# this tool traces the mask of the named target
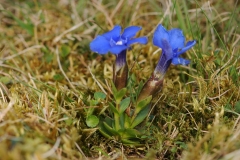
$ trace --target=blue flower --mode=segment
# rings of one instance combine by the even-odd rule
[[[121,26],[117,25],[111,30],[101,35],[98,35],[90,44],[90,49],[95,52],[101,54],[105,54],[109,52],[113,53],[114,54],[118,54],[122,51],[128,49],[132,44],[137,43],[146,44],[147,42],[147,38],[145,37],[133,38],[140,29],[141,31],[141,27],[135,26],[126,27],[121,35]]]
[[[153,35],[153,44],[161,48],[162,50],[162,54],[155,71],[156,72],[160,73],[165,74],[166,71],[171,63],[175,65],[181,64],[182,65],[187,65],[191,62],[178,56],[180,56],[180,55],[188,50],[196,44],[196,42],[195,40],[187,42],[185,46],[185,38],[182,32],[182,30],[175,28],[168,31],[161,25],[159,25],[155,31]]]

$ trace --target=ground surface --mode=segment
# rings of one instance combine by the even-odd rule
[[[78,0],[50,0],[19,0],[13,1],[1,0],[0,7],[0,146],[0,159],[85,159],[108,159],[183,159],[187,160],[198,159],[210,160],[219,159],[238,159],[240,155],[240,86],[240,46],[240,26],[240,5],[239,1],[230,0],[226,1],[222,0],[201,1],[187,0],[176,1],[154,0]],[[111,97],[112,66],[116,57],[112,55],[99,55],[90,51],[89,44],[96,36],[109,30],[117,23],[124,28],[131,25],[136,25],[144,27],[137,36],[148,35],[149,42],[146,46],[135,45],[132,51],[128,53],[128,63],[132,66],[131,73],[135,78],[135,82],[145,81],[151,74],[159,58],[160,52],[154,52],[158,49],[151,42],[153,32],[158,24],[163,24],[167,29],[176,28],[182,29],[187,40],[197,39],[197,45],[183,56],[191,60],[191,64],[187,66],[171,66],[166,76],[163,89],[155,98],[153,105],[155,104],[149,139],[141,147],[130,147],[103,137],[96,128],[90,128],[85,124],[87,110],[92,107],[96,108],[95,112],[97,116],[104,106],[108,106],[108,98],[96,106],[91,106],[90,102],[96,92],[105,92],[107,97]],[[131,87],[137,87],[137,82]]]

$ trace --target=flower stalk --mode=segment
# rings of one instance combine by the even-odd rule
[[[127,50],[123,50],[122,52],[117,55],[116,56],[116,61],[114,66],[113,67],[114,72],[113,75],[113,81],[117,90],[121,90],[122,88],[126,87],[127,83],[128,73],[128,66],[126,60],[126,54]]]
[[[163,86],[163,79],[159,79],[153,74],[147,81],[144,85],[138,97],[137,102],[139,102],[144,99],[152,95],[153,96],[161,90]]]
[[[143,124],[146,119],[147,121],[151,107],[151,103],[152,99],[158,92],[162,90],[165,75],[168,69],[171,64],[178,65],[178,64],[187,65],[191,62],[179,56],[195,45],[196,41],[190,41],[185,44],[185,37],[180,29],[172,29],[168,31],[161,25],[158,26],[153,35],[153,44],[162,49],[162,53],[156,67],[151,76],[143,86],[137,98],[137,102],[132,103],[132,100],[135,96],[126,97],[128,91],[126,87],[128,78],[128,67],[126,57],[127,52],[134,43],[147,44],[147,37],[142,37],[134,38],[137,32],[141,30],[141,27],[135,26],[126,27],[121,34],[121,26],[116,25],[112,30],[96,37],[90,44],[91,51],[101,54],[112,53],[116,55],[116,60],[113,66],[113,83],[112,90],[114,99],[113,103],[109,102],[109,110],[112,114],[112,117],[106,117],[99,125],[99,131],[108,138],[114,138],[117,140],[121,140],[124,144],[133,145],[142,145],[138,140],[143,140],[142,136],[145,132],[141,132],[145,126]],[[134,103],[134,109],[131,108]]]
[[[159,25],[155,31],[153,37],[153,44],[161,48],[162,49],[162,53],[157,65],[152,75],[145,84],[142,89],[137,100],[137,102],[139,102],[144,99],[151,95],[153,96],[159,92],[162,89],[164,77],[171,63],[175,65],[181,64],[182,65],[187,65],[191,62],[178,56],[180,56],[180,55],[188,50],[196,44],[195,40],[187,42],[186,46],[185,43],[185,38],[181,30],[179,29],[172,29],[168,31],[161,25]]]

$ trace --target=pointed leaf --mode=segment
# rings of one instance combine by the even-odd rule
[[[146,107],[142,110],[141,110],[133,121],[131,127],[132,128],[133,128],[142,122],[143,122],[143,121],[147,116],[150,110],[150,105]]]
[[[240,113],[240,101],[237,101],[234,106],[235,109],[234,110],[238,113]]]
[[[126,129],[122,130],[122,134],[121,131],[117,131],[120,133],[122,137],[123,138],[128,139],[132,138],[131,139],[140,137],[140,132],[139,131],[135,129],[129,128],[130,129]]]
[[[114,120],[108,117],[106,117],[103,122],[106,122],[109,126],[113,126],[112,125],[114,121]]]
[[[137,108],[136,106],[135,114],[137,114],[148,105],[151,101],[152,100],[152,96],[150,96],[146,98],[137,103]]]
[[[126,94],[127,90],[127,88],[123,88],[117,92],[114,96],[117,103],[119,104],[122,99]]]
[[[130,97],[128,97],[124,99],[120,102],[120,109],[119,113],[121,114],[126,110],[130,103],[130,99],[131,101]]]
[[[122,143],[126,145],[135,146],[140,146],[143,144],[141,144],[137,141],[135,141],[127,139],[121,139]]]
[[[115,136],[115,135],[119,135],[119,134],[115,129],[111,127],[105,122],[103,122],[103,124],[107,131],[107,133],[109,133]]]
[[[110,101],[109,103],[109,107],[112,112],[116,114],[120,114],[119,113],[115,107]]]
[[[111,80],[112,90],[114,96],[114,98],[117,93],[117,90],[115,84],[114,85],[113,80],[112,82]]]
[[[110,102],[109,103],[109,107],[113,113],[118,114],[119,114],[119,113],[114,105]]]
[[[86,122],[87,126],[92,128],[97,126],[99,122],[98,116],[97,118],[95,115],[91,115],[87,117]]]
[[[5,10],[2,10],[8,13],[17,23],[22,29],[26,30],[29,34],[33,36],[34,34],[34,25],[31,21],[30,19],[26,19],[26,22],[23,21],[17,17],[11,12],[9,12]]]
[[[95,108],[93,107],[91,107],[87,109],[87,117],[88,117],[93,114]]]
[[[112,136],[112,134],[107,131],[102,122],[101,124],[100,122],[99,126],[99,130],[101,134],[105,137],[109,139],[113,139]]]
[[[119,116],[120,120],[120,124],[121,128],[124,128],[125,118],[124,114],[120,114],[120,118]]]
[[[138,85],[138,88],[136,90],[136,95],[139,95],[144,85],[143,81],[140,81]]]
[[[131,123],[131,119],[125,112],[124,117],[124,128],[129,128]]]

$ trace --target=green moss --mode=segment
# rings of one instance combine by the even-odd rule
[[[239,104],[240,94],[239,75],[240,71],[239,54],[239,16],[240,5],[234,1],[214,0],[210,2],[200,1],[185,1],[181,3],[173,0],[169,3],[152,0],[148,3],[144,1],[103,1],[94,1],[90,3],[70,1],[50,1],[52,2],[26,0],[17,2],[5,1],[1,3],[0,62],[0,153],[2,159],[83,159],[87,157],[96,158],[102,157],[107,159],[118,158],[132,159],[137,158],[151,159],[155,158],[164,159],[233,159],[238,157],[239,143]],[[91,53],[88,46],[90,41],[98,34],[110,29],[116,24],[120,24],[123,28],[132,25],[138,25],[143,27],[139,35],[148,35],[150,42],[154,28],[160,22],[168,28],[182,28],[187,40],[194,39],[199,40],[195,48],[187,52],[186,57],[192,61],[189,67],[171,66],[164,82],[164,88],[153,100],[153,109],[150,116],[150,122],[146,123],[146,137],[141,137],[149,139],[141,146],[124,146],[116,140],[109,140],[103,137],[96,128],[89,128],[86,123],[86,118],[89,108],[94,107],[94,115],[110,116],[107,107],[113,98],[110,86],[112,78],[112,65],[115,56]],[[135,46],[127,56],[132,75],[129,81],[128,90],[134,95],[139,93],[136,89],[138,85],[142,85],[151,74],[157,62],[159,54],[152,55],[157,49],[149,42],[146,46]],[[102,100],[95,105],[91,104],[95,98]],[[87,20],[84,24],[78,25]]]

